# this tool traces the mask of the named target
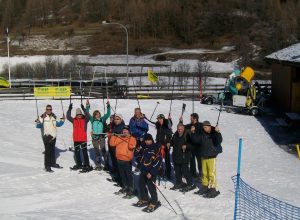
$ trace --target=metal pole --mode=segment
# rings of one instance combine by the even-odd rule
[[[102,24],[107,24],[118,25],[120,26],[125,30],[126,34],[126,84],[128,87],[129,79],[128,77],[129,77],[128,56],[128,31],[125,25],[121,24],[121,23],[106,21],[102,21]]]
[[[241,138],[239,138],[239,143],[238,158],[237,175],[237,181],[235,191],[235,203],[234,216],[234,220],[236,220],[237,216],[237,212],[239,196],[240,180],[240,173],[241,163],[242,149],[243,139]]]
[[[8,66],[9,80],[9,85],[10,83],[9,87],[11,88],[11,79],[10,64],[10,55],[9,46],[10,40],[9,36],[8,27],[6,31],[7,31],[7,43],[8,57]]]

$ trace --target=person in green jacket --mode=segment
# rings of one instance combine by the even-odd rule
[[[108,162],[108,156],[106,152],[105,145],[105,139],[106,125],[107,127],[106,120],[110,117],[111,111],[111,109],[109,101],[107,103],[107,111],[105,115],[101,117],[101,114],[99,110],[95,110],[92,116],[90,113],[90,120],[92,127],[91,135],[92,137],[92,142],[95,152],[96,157],[95,160],[95,169],[97,170],[101,170],[103,169],[102,165],[107,166]],[[87,99],[86,107],[89,112],[90,109],[90,104],[88,100]],[[109,168],[105,167],[107,169]]]

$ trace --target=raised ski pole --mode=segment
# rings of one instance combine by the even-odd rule
[[[224,98],[223,96],[222,98],[222,99],[220,107],[217,121],[216,126],[218,126],[219,121],[221,112],[223,107],[223,104]],[[223,95],[224,97],[225,96],[225,92],[227,84],[227,80],[229,79],[226,79],[225,86],[224,85]]]
[[[174,75],[173,83],[172,92],[170,105],[168,117],[169,116],[171,115],[172,104],[173,100],[174,86],[175,82],[175,77]]]
[[[38,106],[37,99],[38,98],[35,98],[36,106],[37,118],[39,118]]]
[[[133,84],[136,97],[136,99],[138,103],[139,109],[141,109],[139,101],[136,90],[135,85],[133,78],[134,77],[131,77]]]
[[[63,118],[65,118],[65,114],[63,106],[62,99],[60,97],[62,111],[63,113]]]
[[[156,106],[150,118],[150,122],[157,108],[160,103],[161,102],[157,102]]]
[[[91,84],[88,97],[88,101],[90,99],[90,95],[92,90],[93,84],[94,82],[95,70],[93,71],[93,75]]]
[[[156,184],[152,181],[152,182],[157,189],[163,197],[167,202],[172,209],[176,215],[178,215],[174,208],[173,207],[164,195]]]
[[[194,72],[193,74],[193,78],[192,76],[193,81],[193,85],[192,90],[193,88],[192,102],[192,113],[194,113],[194,104],[195,98],[194,85],[195,84],[194,81]]]

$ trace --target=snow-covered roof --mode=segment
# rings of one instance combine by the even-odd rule
[[[267,56],[266,55],[266,60],[276,62],[287,62],[292,64],[300,65],[300,43],[298,43],[273,53]]]

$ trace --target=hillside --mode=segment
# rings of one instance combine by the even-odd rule
[[[265,55],[269,53],[298,41],[300,36],[300,14],[296,12],[300,11],[300,3],[296,1],[273,0],[253,1],[247,1],[231,0],[227,1],[181,0],[176,1],[168,0],[156,1],[134,0],[123,1],[117,0],[88,0],[84,1],[76,0],[72,1],[64,0],[2,0],[0,6],[0,24],[3,30],[9,29],[11,40],[11,55],[37,55],[70,54],[90,55],[107,54],[126,54],[126,32],[117,25],[103,25],[100,21],[109,20],[123,24],[127,27],[129,34],[129,53],[136,55],[161,52],[163,48],[196,48],[219,49],[225,46],[235,46],[236,50],[233,56],[242,57],[241,64],[250,64],[260,68],[266,66],[262,60]],[[0,50],[0,55],[4,56],[7,52],[4,34]]]

